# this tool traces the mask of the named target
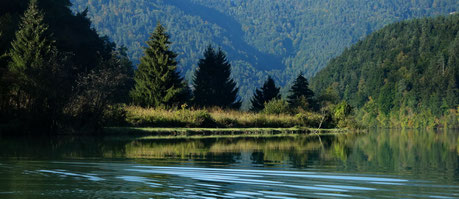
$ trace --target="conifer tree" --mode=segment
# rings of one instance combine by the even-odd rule
[[[222,50],[215,51],[210,44],[204,52],[204,58],[200,59],[198,65],[193,84],[194,88],[193,97],[194,95],[194,104],[199,107],[217,107],[235,109],[239,109],[241,105],[241,102],[238,98],[238,89],[235,82],[231,77],[231,66]]]
[[[309,89],[309,84],[307,80],[303,75],[304,74],[300,74],[295,80],[293,85],[290,90],[290,94],[288,97],[288,101],[291,106],[302,106],[303,108],[307,108],[309,109],[314,108],[314,104],[315,104],[313,97],[314,95],[313,91]]]
[[[169,36],[166,32],[165,28],[158,22],[157,26],[147,42],[147,46],[144,51],[145,55],[141,58],[140,63],[134,77],[135,85],[134,89],[130,93],[134,104],[146,107],[169,107],[179,105],[186,102],[186,92],[185,85],[177,70],[176,54],[170,50],[170,45]]]
[[[269,76],[268,75],[268,79],[265,82],[262,88],[255,91],[255,94],[251,101],[252,102],[252,106],[251,110],[254,111],[260,111],[264,109],[266,103],[274,99],[279,99],[280,97],[279,92],[280,88],[277,88],[273,79]]]
[[[61,66],[59,65],[58,52],[53,39],[48,31],[48,25],[44,23],[44,14],[38,9],[36,0],[32,0],[28,8],[21,19],[21,23],[15,36],[15,40],[11,44],[11,49],[8,54],[10,61],[8,65],[9,72],[14,78],[11,88],[15,101],[16,108],[25,111],[27,116],[36,118],[30,118],[37,122],[52,122],[57,116],[55,115],[58,109],[56,105],[59,101],[60,95],[57,86],[61,86],[58,81],[58,76],[61,71]],[[43,123],[39,125],[52,125]]]

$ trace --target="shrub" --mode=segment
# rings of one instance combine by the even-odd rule
[[[186,114],[181,116],[183,117],[179,119],[181,120],[179,121],[183,121],[187,124],[186,127],[215,127],[215,122],[211,116],[208,111],[202,110],[194,111],[186,110]]]
[[[262,113],[267,114],[278,114],[276,115],[283,114],[290,114],[291,112],[287,101],[280,99],[276,99],[269,102],[265,103],[265,107],[262,112]]]
[[[338,121],[344,120],[352,113],[352,109],[354,109],[345,101],[340,102],[342,103],[337,104],[334,108],[334,118]]]
[[[127,124],[126,119],[127,112],[125,108],[126,108],[126,105],[122,104],[119,104],[115,105],[111,105],[107,107],[104,111],[103,118],[103,122],[105,125],[112,126],[116,125],[117,126],[123,126]]]
[[[321,124],[324,120],[324,116],[321,115],[317,113],[309,112],[302,112],[295,115],[296,119],[300,122],[301,126],[316,127],[318,127],[325,124]]]

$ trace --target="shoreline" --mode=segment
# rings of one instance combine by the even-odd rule
[[[41,134],[35,134],[28,131],[24,131],[14,128],[7,128],[0,126],[0,136],[137,136],[164,137],[168,137],[172,138],[177,137],[235,137],[253,137],[294,136],[315,134],[317,135],[334,134],[354,132],[348,129],[319,129],[307,127],[243,127],[221,128],[181,127],[107,127],[103,127],[101,131],[97,133],[88,133],[72,131],[60,132],[53,134],[49,134],[45,133]],[[359,129],[355,132],[361,132]]]
[[[286,128],[178,128],[156,127],[105,127],[103,133],[105,135],[125,135],[159,137],[185,137],[187,138],[194,137],[256,137],[289,136],[294,136],[316,134],[320,135],[329,134],[345,133],[350,131],[346,129],[319,129],[298,127]]]

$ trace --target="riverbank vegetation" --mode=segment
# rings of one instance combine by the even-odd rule
[[[404,70],[402,65],[392,64],[390,55],[377,51],[387,65],[385,69],[369,69],[369,78],[360,78],[363,83],[351,88],[355,81],[351,78],[350,85],[340,85],[344,81],[334,82],[327,78],[339,78],[341,74],[323,75],[334,71],[337,60],[354,58],[345,56],[358,50],[367,40],[363,41],[331,62],[331,67],[314,79],[314,92],[310,87],[308,79],[301,73],[296,76],[287,94],[282,95],[273,78],[267,76],[263,86],[255,90],[250,111],[240,110],[243,99],[239,95],[240,86],[234,81],[231,63],[222,49],[208,45],[199,61],[190,84],[182,77],[178,68],[177,54],[171,50],[170,36],[162,24],[158,23],[144,47],[144,55],[135,71],[123,47],[118,47],[106,38],[100,36],[93,30],[85,12],[74,14],[68,9],[69,3],[58,4],[54,1],[42,0],[31,0],[28,5],[23,1],[0,18],[1,27],[0,32],[1,47],[0,68],[0,130],[5,129],[34,134],[43,133],[73,132],[84,133],[101,132],[106,127],[143,127],[208,128],[360,128],[367,125],[371,127],[396,121],[402,125],[388,127],[413,128],[457,127],[457,114],[456,110],[458,93],[457,37],[450,32],[457,29],[458,15],[424,22],[431,23],[433,30],[439,25],[439,36],[431,32],[432,38],[424,36],[430,46],[435,46],[437,40],[446,43],[445,39],[455,39],[447,48],[439,48],[442,53],[436,55],[435,50],[425,50],[425,59],[419,66],[410,62],[412,52],[407,49],[405,54],[394,49],[397,60],[404,59],[407,65]],[[389,117],[398,104],[411,117],[411,121],[405,121],[405,117]],[[389,72],[401,67],[407,77],[403,84]],[[431,88],[437,98],[429,97],[418,89]],[[81,29],[67,32],[69,24],[71,20]],[[354,64],[345,63],[343,69],[351,75],[356,72],[347,68]],[[432,78],[432,84],[414,78]],[[441,93],[434,84],[446,89],[447,93]],[[357,88],[365,89],[363,93],[352,93]],[[54,9],[64,9],[61,15],[57,15]],[[419,112],[410,111],[417,107],[422,107]],[[59,16],[68,21],[61,21],[54,16]],[[409,24],[408,27],[425,27]],[[446,24],[449,29],[437,24]],[[437,117],[440,112],[446,117]],[[401,93],[393,92],[397,88]],[[341,87],[349,88],[343,91]],[[21,8],[24,14],[20,15]],[[376,119],[379,123],[374,125]],[[413,123],[417,125],[404,125]],[[377,95],[377,100],[372,99]]]
[[[196,110],[188,109],[171,110],[165,109],[146,109],[139,107],[126,107],[126,122],[129,126],[142,127],[188,127],[231,128],[279,128],[302,127],[318,127],[323,119],[322,115],[312,112],[307,112],[295,114],[281,113],[283,114],[269,114],[249,112],[245,112],[233,110],[223,110],[218,108],[210,109],[200,109]]]
[[[16,9],[11,8],[5,16],[15,16],[15,18],[1,18],[12,30],[5,29],[8,37],[1,37],[2,41],[11,41],[2,47],[1,112],[2,126],[17,127],[19,131],[53,133],[65,131],[76,132],[98,132],[105,126],[178,127],[255,128],[263,127],[270,128],[310,127],[325,128],[334,127],[339,123],[333,115],[335,111],[328,106],[329,112],[317,103],[306,79],[301,73],[297,78],[286,101],[282,100],[274,81],[269,77],[264,88],[259,89],[252,101],[256,108],[251,112],[239,112],[242,100],[238,95],[239,88],[231,76],[231,65],[224,52],[209,45],[199,62],[194,76],[192,85],[188,85],[177,70],[176,54],[170,50],[170,37],[163,26],[159,23],[148,41],[138,67],[134,72],[123,48],[118,48],[106,38],[99,37],[91,27],[85,12],[74,15],[68,10],[68,4],[57,4],[46,1],[31,0],[28,6],[19,3]],[[72,32],[61,32],[69,25],[65,22],[55,21],[53,9],[67,9],[62,15],[69,20],[75,20],[82,30]],[[92,37],[93,41],[79,40],[69,40],[70,33],[75,34],[79,37]],[[84,57],[86,52],[92,52],[95,57]],[[25,9],[22,16],[18,14],[21,9]],[[123,104],[134,105],[120,108]]]

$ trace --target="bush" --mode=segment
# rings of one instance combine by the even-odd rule
[[[127,125],[126,118],[127,117],[126,105],[122,104],[119,104],[115,105],[111,105],[107,107],[104,111],[103,117],[103,121],[104,125],[109,126],[123,126]]]
[[[199,110],[195,111],[186,109],[181,109],[183,110],[178,111],[178,121],[184,122],[186,127],[215,127],[215,122],[207,110]]]
[[[262,113],[267,114],[278,114],[276,115],[283,114],[289,114],[291,113],[291,109],[290,109],[287,101],[280,99],[276,99],[269,102],[265,103],[265,107],[262,112]]]
[[[317,113],[309,112],[302,112],[295,115],[295,116],[297,119],[302,125],[303,126],[313,127],[315,128],[321,126],[324,120],[324,116],[321,115]]]
[[[353,109],[346,101],[342,101],[341,103],[337,104],[334,108],[334,117],[337,121],[344,120],[351,114]]]
[[[333,107],[333,118],[338,128],[350,128],[352,129],[359,128],[357,124],[357,123],[352,116],[351,116],[353,112],[353,108],[345,101],[343,101]]]

